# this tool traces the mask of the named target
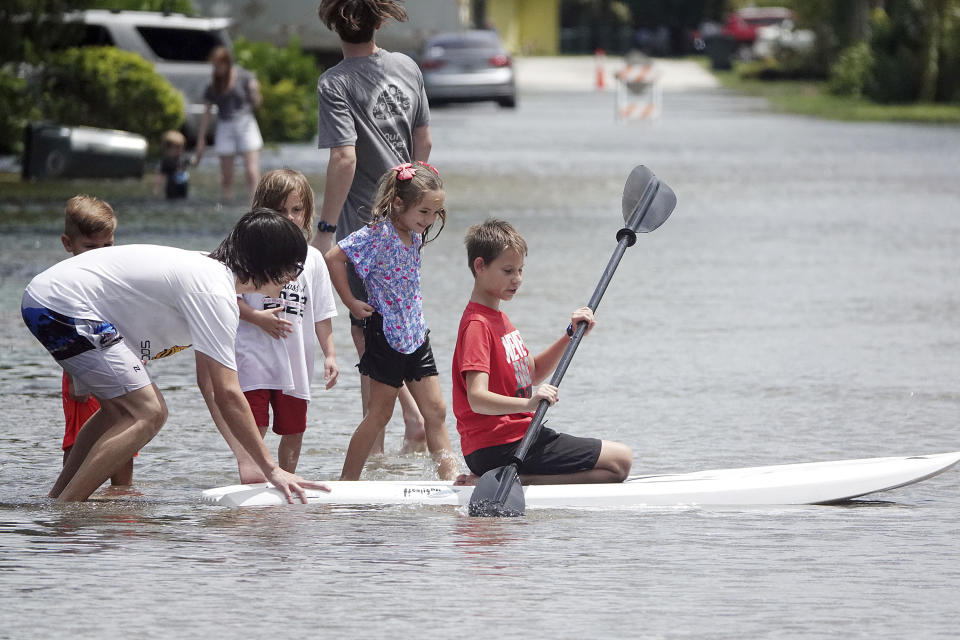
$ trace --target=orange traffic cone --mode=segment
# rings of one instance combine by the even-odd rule
[[[596,90],[602,90],[605,88],[605,52],[602,48],[598,48],[595,50],[596,72]]]

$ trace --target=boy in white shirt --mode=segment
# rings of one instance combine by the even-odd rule
[[[80,387],[97,398],[102,406],[81,431],[49,496],[62,501],[83,501],[160,431],[168,415],[163,397],[147,373],[145,363],[194,346],[198,381],[215,422],[226,424],[237,442],[249,453],[266,478],[284,492],[291,503],[293,491],[305,502],[305,487],[327,488],[322,484],[308,482],[279,468],[265,447],[239,385],[236,372],[235,341],[239,318],[235,294],[259,291],[276,297],[283,285],[299,276],[306,253],[306,241],[297,227],[271,210],[256,210],[244,215],[221,245],[208,256],[198,252],[151,245],[129,245],[97,249],[58,263],[32,279],[24,294],[20,312],[29,329]]]

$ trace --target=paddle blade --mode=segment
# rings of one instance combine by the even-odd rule
[[[480,517],[517,517],[525,514],[525,501],[521,484],[517,475],[517,469],[515,465],[510,465],[488,471],[482,475],[474,489],[468,507],[469,516]]]
[[[659,227],[672,213],[677,203],[676,196],[670,187],[660,180],[646,166],[638,165],[630,174],[625,185],[622,200],[622,213],[627,227],[637,233],[648,233]]]

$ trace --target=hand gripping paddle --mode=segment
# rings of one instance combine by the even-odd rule
[[[622,210],[625,226],[616,233],[618,244],[588,304],[589,308],[595,312],[626,249],[636,243],[636,233],[648,233],[658,228],[673,213],[677,200],[674,192],[645,166],[634,167],[625,184],[622,201]],[[523,439],[510,464],[486,472],[479,480],[472,493],[468,508],[470,516],[499,517],[510,517],[523,515],[525,511],[525,500],[517,472],[532,445],[537,439],[549,402],[541,400]],[[587,324],[581,321],[577,327],[558,364],[550,381],[553,386],[559,385],[586,330]]]

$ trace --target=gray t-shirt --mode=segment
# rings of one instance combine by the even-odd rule
[[[218,120],[227,121],[231,120],[239,115],[252,113],[253,109],[250,94],[250,84],[256,78],[252,72],[238,67],[235,83],[228,90],[219,95],[215,95],[212,83],[207,86],[204,93],[205,102],[218,105]]]
[[[422,75],[417,65],[406,55],[380,49],[371,56],[345,59],[322,74],[318,82],[319,110],[319,149],[355,145],[357,160],[356,172],[338,222],[336,237],[340,240],[370,221],[372,203],[379,179],[388,169],[401,163],[411,161],[414,129],[429,124],[429,107],[424,89]]]

